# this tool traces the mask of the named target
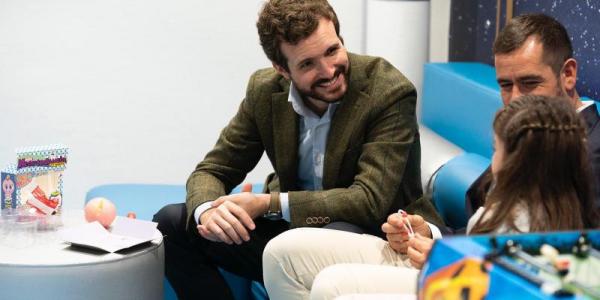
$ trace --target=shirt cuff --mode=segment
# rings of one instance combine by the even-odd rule
[[[213,201],[209,201],[207,202],[206,202],[197,207],[194,211],[194,217],[197,224],[200,225],[199,220],[200,215],[209,209],[213,207],[211,207]]]
[[[440,239],[442,238],[442,234],[439,228],[435,225],[428,222],[427,223],[431,231],[432,237],[432,239]]]
[[[291,219],[289,209],[289,202],[288,193],[280,193],[280,200],[282,215],[282,219],[286,220],[287,222],[291,222]]]

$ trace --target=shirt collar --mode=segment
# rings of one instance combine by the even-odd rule
[[[594,103],[595,102],[591,100],[587,100],[586,101],[582,101],[581,100],[582,104],[578,109],[577,107],[577,113],[579,113]]]

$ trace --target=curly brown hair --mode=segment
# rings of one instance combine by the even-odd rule
[[[591,171],[587,154],[586,125],[566,98],[527,95],[514,100],[497,112],[493,125],[495,134],[504,144],[505,156],[500,169],[497,173],[496,183],[486,198],[485,208],[489,218],[481,217],[474,227],[472,233],[486,233],[493,232],[503,224],[513,230],[517,230],[514,221],[513,208],[520,204],[528,210],[530,231],[572,230],[597,227],[598,216],[593,205]]]
[[[318,26],[320,18],[324,18],[333,22],[335,27],[336,33],[339,38],[339,22],[336,14],[333,9],[326,0],[272,0],[266,2],[261,11],[256,25],[258,30],[261,45],[266,55],[271,61],[289,71],[287,59],[282,52],[280,46],[282,42],[285,42],[294,45],[311,35],[315,31]]]

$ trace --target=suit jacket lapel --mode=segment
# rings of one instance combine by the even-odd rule
[[[582,110],[580,114],[583,118],[587,126],[588,134],[592,132],[598,124],[600,119],[597,108],[595,103],[594,103],[583,110]]]
[[[288,82],[288,88],[283,92],[273,94],[272,101],[273,130],[274,148],[276,163],[276,170],[279,177],[280,185],[282,191],[293,190],[296,188],[298,161],[298,116],[293,109],[292,105],[288,102],[289,86]]]
[[[368,100],[368,96],[362,92],[367,84],[363,74],[363,70],[358,65],[352,63],[352,55],[350,62],[351,63],[348,89],[336,111],[330,125],[330,129],[328,134],[323,173],[323,179],[322,183],[323,189],[329,189],[334,187],[339,174],[341,163],[344,157],[345,151],[347,151],[356,126],[360,123],[361,105],[365,105]]]

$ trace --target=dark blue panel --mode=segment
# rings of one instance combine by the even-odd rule
[[[600,51],[600,1],[595,0],[577,1],[555,0],[515,0],[514,5],[514,16],[526,13],[545,13],[559,20],[566,28],[572,40],[575,57],[579,63],[577,88],[581,96],[585,96],[595,99],[600,99]],[[449,44],[449,61],[474,61],[493,65],[492,47],[496,28],[496,0],[453,0],[451,6],[451,18]],[[506,1],[503,0],[500,26],[504,26]]]
[[[596,0],[578,1],[554,0],[555,1],[539,0],[517,0],[515,3],[515,15],[536,12],[542,12],[555,18],[563,24],[569,33],[573,45],[574,55],[579,64],[578,71],[578,81],[577,88],[581,96],[587,96],[593,99],[600,99],[600,64],[600,2]]]

